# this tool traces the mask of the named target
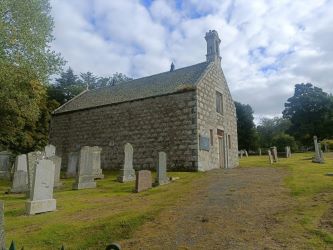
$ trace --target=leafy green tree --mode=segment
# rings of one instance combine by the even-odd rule
[[[280,133],[280,134],[275,135],[272,140],[272,145],[276,146],[279,152],[284,152],[286,146],[290,146],[292,151],[296,151],[298,148],[294,137],[284,133]]]
[[[286,131],[290,128],[291,124],[289,120],[283,118],[276,117],[272,118],[264,118],[262,119],[257,127],[257,131],[259,136],[259,143],[260,147],[264,147],[267,148],[273,146],[274,146],[273,139],[277,135],[286,133]]]
[[[289,119],[291,122],[291,126],[288,132],[298,140],[304,144],[308,144],[312,143],[312,138],[315,134],[320,139],[328,138],[333,136],[333,101],[332,96],[325,92],[320,88],[314,86],[310,83],[305,84],[295,84],[295,91],[293,96],[289,98],[285,104],[285,108],[283,112],[283,117]]]
[[[98,77],[93,74],[94,73],[88,72],[86,73],[81,73],[80,76],[82,80],[83,84],[85,84],[87,88],[92,89],[98,88],[99,87],[98,84]]]
[[[60,56],[50,49],[49,45],[53,38],[52,33],[53,25],[53,21],[50,15],[50,3],[46,0],[39,0],[29,1],[19,0],[15,1],[9,0],[1,0],[0,3],[0,143],[2,148],[8,148],[14,150],[21,149],[30,150],[32,144],[30,139],[34,136],[36,125],[41,117],[41,104],[46,97],[45,84],[49,76],[57,72],[62,65],[63,61]],[[31,128],[28,133],[26,128]]]
[[[257,146],[258,139],[254,122],[253,111],[252,107],[249,105],[245,105],[238,102],[235,102],[237,117],[237,121],[238,141],[238,145],[239,149],[256,150]]]

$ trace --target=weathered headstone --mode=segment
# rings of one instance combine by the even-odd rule
[[[315,153],[315,157],[312,162],[317,163],[324,163],[322,158],[321,157],[321,152],[320,143],[318,143],[318,141],[317,136],[315,136],[313,137],[314,143]]]
[[[62,186],[62,184],[60,180],[61,166],[61,164],[62,158],[56,155],[53,155],[53,156],[46,158],[53,162],[55,166],[54,177],[54,187],[56,188]]]
[[[321,143],[318,143],[319,153],[321,161],[321,163],[325,163],[323,151],[321,149]]]
[[[28,174],[27,172],[22,170],[17,170],[19,171],[15,171],[12,184],[12,188],[10,190],[11,193],[23,193],[28,191]]]
[[[285,148],[285,157],[288,158],[289,158],[289,148],[287,145]]]
[[[152,188],[152,180],[151,171],[147,170],[141,170],[136,172],[136,181],[135,192],[141,192],[149,189]]]
[[[126,182],[130,181],[135,180],[135,171],[133,167],[133,148],[131,144],[126,142],[124,150],[125,156],[123,169],[121,169],[121,174],[118,178],[118,181],[122,182]]]
[[[37,164],[38,161],[44,158],[45,154],[39,151],[34,151],[36,152],[31,152],[27,154],[28,170],[28,195],[29,197],[32,191],[34,174]]]
[[[78,189],[96,188],[96,182],[94,181],[93,168],[91,150],[89,146],[85,146],[80,149],[78,167],[78,172],[76,177],[76,181],[73,185],[73,189],[79,190]]]
[[[243,152],[244,154],[243,150],[240,150],[239,153],[240,159],[244,158],[243,157]]]
[[[8,151],[3,151],[1,152],[0,153],[0,179],[10,179],[10,175],[11,153]]]
[[[276,162],[278,162],[277,147],[273,146],[275,147],[271,147],[271,152],[273,157],[273,161]]]
[[[272,154],[270,149],[268,149],[267,153],[268,151],[269,160],[270,164],[273,164],[273,159]]]
[[[248,153],[247,150],[244,150],[245,156],[248,157]]]
[[[68,154],[68,162],[66,174],[66,178],[76,177],[77,173],[78,163],[78,157],[79,153],[77,152],[72,152]]]
[[[26,172],[28,171],[27,160],[27,155],[25,154],[20,154],[22,155],[18,155],[15,160],[15,171],[17,171],[21,170]]]
[[[49,158],[56,155],[56,147],[54,145],[50,144],[46,145],[44,149],[46,159],[47,158]]]
[[[324,143],[324,151],[325,153],[329,152],[329,148],[327,143]]]
[[[5,242],[5,232],[4,223],[5,225],[4,220],[4,202],[2,201],[0,201],[0,248],[1,250],[5,250],[6,249]]]
[[[26,211],[29,216],[34,214],[52,211],[56,210],[56,201],[53,197],[54,175],[54,171],[55,169],[54,164],[51,160],[43,159],[38,161],[34,172],[32,190],[30,195],[30,199],[26,203]]]
[[[263,155],[262,154],[262,151],[260,147],[259,149],[259,156]]]
[[[103,179],[104,177],[103,172],[102,174],[101,163],[101,154],[102,148],[97,146],[93,146],[95,147],[91,147],[92,160],[93,168],[93,174],[95,179]]]
[[[156,181],[156,185],[161,185],[169,183],[169,179],[167,176],[167,156],[165,152],[159,152],[159,163],[157,167],[157,174]]]

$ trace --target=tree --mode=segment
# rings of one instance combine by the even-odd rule
[[[53,25],[53,21],[50,15],[50,6],[48,0],[22,1],[2,0],[0,3],[0,144],[4,147],[14,150],[21,149],[27,150],[32,149],[30,141],[36,131],[34,130],[41,116],[41,105],[46,96],[45,85],[50,75],[57,73],[63,62],[62,58],[48,47],[53,38],[52,33]]]
[[[285,104],[285,108],[283,112],[283,117],[289,119],[291,122],[291,126],[288,132],[298,140],[304,144],[308,144],[312,143],[312,138],[315,134],[320,139],[328,138],[333,136],[333,100],[332,96],[325,92],[320,88],[314,86],[310,83],[305,84],[295,84],[295,91],[293,96],[289,98]]]
[[[284,151],[286,146],[290,146],[292,151],[296,151],[298,148],[294,137],[284,133],[280,133],[280,134],[275,135],[272,140],[272,145],[276,146],[279,152],[283,152]]]
[[[98,77],[96,77],[93,73],[89,72],[85,73],[81,73],[80,76],[82,80],[83,84],[85,84],[87,88],[92,89],[98,88],[98,81],[97,83]]]
[[[252,107],[249,105],[245,105],[238,102],[235,102],[237,116],[237,120],[238,142],[238,147],[241,149],[245,149],[249,150],[251,149],[255,150],[257,146],[257,135],[255,126],[254,121],[253,112],[254,114]]]
[[[259,135],[259,143],[261,147],[265,147],[267,148],[273,146],[274,146],[273,139],[276,136],[280,134],[285,134],[288,129],[290,128],[291,124],[289,120],[283,118],[275,117],[273,118],[264,118],[262,119],[257,127],[258,137]]]

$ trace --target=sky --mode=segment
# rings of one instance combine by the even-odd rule
[[[55,40],[52,44],[52,49],[61,53],[67,63],[76,73],[89,71],[99,76],[109,76],[116,72],[120,72],[132,77],[137,78],[170,70],[170,65],[173,61],[177,69],[205,61],[206,49],[205,33],[209,30],[216,30],[221,40],[222,67],[234,100],[252,106],[257,121],[264,117],[280,116],[286,100],[293,95],[295,84],[310,82],[328,92],[333,93],[333,0],[180,0],[51,0]]]

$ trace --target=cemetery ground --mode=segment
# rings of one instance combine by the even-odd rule
[[[25,216],[25,195],[3,194],[10,187],[9,182],[0,182],[0,199],[5,201],[5,223],[7,246],[13,238],[19,248],[25,245],[25,249],[59,249],[63,243],[67,249],[103,249],[108,242],[120,242],[124,249],[277,249],[333,249],[333,177],[324,175],[328,172],[333,172],[333,153],[325,153],[325,164],[311,163],[313,153],[293,154],[290,159],[280,158],[278,163],[270,165],[267,156],[252,156],[240,160],[240,168],[215,170],[204,173],[171,172],[168,176],[179,176],[180,179],[170,184],[158,187],[142,193],[132,193],[134,186],[133,182],[123,184],[116,182],[117,172],[105,172],[106,178],[97,182],[97,189],[70,190],[74,179],[61,180],[65,185],[55,192],[54,196],[57,201],[57,211],[33,216]]]

